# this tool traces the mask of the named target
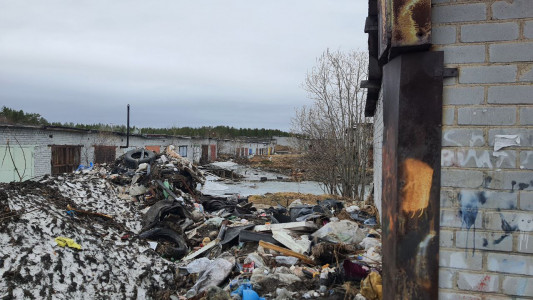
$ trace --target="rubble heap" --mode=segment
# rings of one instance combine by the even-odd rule
[[[114,164],[81,169],[74,174],[44,177],[38,180],[0,185],[0,298],[73,298],[230,299],[308,299],[381,299],[381,252],[380,229],[376,229],[375,210],[335,200],[321,201],[315,205],[304,204],[297,199],[287,206],[257,207],[237,195],[229,197],[215,197],[201,194],[196,188],[205,182],[205,176],[196,166],[179,156],[171,145],[160,155],[137,149],[118,159]]]

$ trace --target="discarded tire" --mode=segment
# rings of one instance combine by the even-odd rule
[[[165,247],[162,254],[167,257],[176,259],[180,259],[186,255],[188,251],[187,245],[183,237],[178,234],[174,231],[170,229],[164,228],[153,228],[139,235],[139,238],[146,239],[157,240],[161,239],[172,243],[176,246]]]
[[[148,163],[152,162],[155,158],[156,154],[152,151],[144,149],[135,149],[129,151],[125,154],[125,158],[124,158],[127,166],[133,168],[137,168],[139,164],[144,163]]]

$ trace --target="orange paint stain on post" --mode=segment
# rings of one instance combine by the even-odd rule
[[[430,194],[433,174],[433,169],[425,162],[413,158],[409,158],[403,161],[401,172],[401,177],[404,183],[404,184],[401,190],[401,207],[402,211],[414,217],[417,212],[421,216],[429,203]]]

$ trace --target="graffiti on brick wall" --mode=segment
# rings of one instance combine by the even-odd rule
[[[531,186],[533,186],[533,180],[528,183],[521,182],[517,182],[513,180],[511,183],[512,185],[512,189],[511,189],[513,192],[516,186],[518,189],[519,190],[523,190]]]
[[[502,151],[494,152],[490,150],[459,149],[458,150],[446,149],[441,150],[441,164],[445,167],[471,167],[495,169],[500,168],[514,168],[516,155],[514,151]]]
[[[455,135],[459,135],[457,131],[453,130],[450,130],[445,132],[443,137],[444,141],[454,146],[467,146],[464,142],[454,136]],[[484,140],[483,134],[477,134],[477,133],[472,131],[472,132],[468,133],[470,134],[469,142],[468,140],[469,145],[467,145],[472,147],[479,143],[480,145],[484,144],[485,138]]]
[[[492,242],[496,245],[501,243],[505,238],[509,236],[515,231],[519,228],[518,227],[517,225],[511,226],[508,221],[504,218],[503,214],[500,213],[501,221],[501,227],[505,234],[504,234],[499,238],[493,241],[495,242]]]
[[[468,233],[472,228],[474,233],[473,242],[473,249],[472,254],[474,254],[476,248],[475,239],[475,232],[476,228],[475,224],[478,216],[479,206],[485,203],[487,199],[484,191],[479,192],[477,191],[462,191],[458,193],[458,198],[460,205],[459,212],[462,222],[462,227],[467,229]],[[468,239],[469,235],[467,233],[467,238],[466,245],[468,245]]]
[[[458,194],[458,198],[460,206],[459,212],[462,222],[462,228],[466,228],[469,233],[472,228],[474,235],[472,246],[473,254],[476,249],[475,239],[476,221],[477,220],[480,207],[487,203],[487,199],[491,196],[491,192],[483,191],[462,190]],[[504,233],[499,238],[495,238],[492,242],[494,246],[499,244],[513,233],[518,230],[518,225],[512,225],[505,217],[502,213],[500,213],[501,223],[501,229]],[[509,209],[513,209],[514,207],[513,203],[502,203],[501,204],[502,209],[507,204]],[[485,248],[489,246],[489,241],[483,237],[482,244]],[[467,238],[466,242],[467,248],[469,244],[468,240],[469,236],[467,233],[466,238]]]

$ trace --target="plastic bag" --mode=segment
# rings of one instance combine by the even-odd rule
[[[200,273],[206,270],[213,261],[205,257],[203,257],[193,261],[186,266],[187,271],[190,273]]]
[[[200,292],[207,290],[210,286],[217,286],[224,281],[226,277],[230,274],[235,264],[235,257],[227,255],[218,258],[214,260],[202,274],[193,287],[187,292],[186,296],[190,298],[194,296]]]
[[[320,238],[332,243],[337,243],[354,244],[359,243],[365,238],[365,234],[363,232],[359,227],[357,223],[350,221],[346,220],[342,220],[337,222],[331,222],[327,224],[311,235],[313,236],[311,237]]]

